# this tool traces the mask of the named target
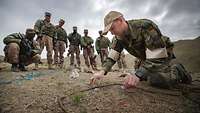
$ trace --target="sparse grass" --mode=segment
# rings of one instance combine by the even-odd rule
[[[72,100],[75,105],[79,105],[80,104],[83,97],[84,97],[83,93],[80,93],[72,96]]]

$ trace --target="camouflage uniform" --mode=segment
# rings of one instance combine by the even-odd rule
[[[119,69],[123,69],[122,68],[124,69],[127,68],[126,62],[125,59],[125,53],[123,51],[120,53],[119,60],[118,58],[117,62]],[[113,37],[111,45],[111,49],[113,45],[114,47],[115,43],[117,43],[117,41],[116,37]]]
[[[97,38],[95,44],[95,46],[97,53],[100,55],[102,66],[104,61],[108,56],[108,48],[110,45],[110,41],[106,36],[105,38],[102,34],[101,36],[102,31],[99,31],[100,37]]]
[[[190,83],[191,81],[191,76],[185,71],[184,67],[180,64],[173,64],[175,65],[170,64],[171,59],[168,59],[165,42],[163,41],[161,37],[162,35],[156,24],[151,21],[151,20],[144,19],[140,19],[138,20],[131,20],[127,21],[128,26],[128,30],[124,33],[124,37],[117,37],[117,41],[112,47],[111,51],[110,51],[107,60],[106,58],[106,63],[104,63],[104,69],[106,73],[105,74],[108,72],[115,63],[119,57],[120,54],[123,49],[125,49],[132,55],[142,60],[143,62],[141,66],[135,71],[130,72],[140,78],[140,80],[148,80],[150,84],[150,85],[158,87],[167,88],[168,88],[173,85],[180,82],[183,83]]]
[[[91,64],[91,67],[94,69],[96,69],[96,64],[95,59],[94,52],[92,44],[93,44],[93,39],[85,34],[89,33],[88,32],[88,30],[84,30],[85,36],[84,35],[81,39],[81,45],[83,48],[83,54],[85,61],[86,66],[89,68]],[[90,59],[90,64],[89,62]],[[88,59],[89,57],[89,61]]]
[[[37,20],[34,26],[34,28],[37,34],[38,35],[37,40],[40,46],[40,52],[41,54],[44,48],[44,46],[46,46],[47,54],[47,59],[49,68],[52,68],[52,64],[53,60],[52,56],[53,50],[53,38],[54,38],[56,34],[56,30],[54,25],[49,22],[45,20]],[[45,13],[46,16],[48,16],[47,14]]]
[[[71,55],[70,58],[70,65],[74,65],[74,55],[76,52],[76,58],[78,66],[80,66],[80,62],[81,64],[80,59],[80,48],[79,50],[81,36],[78,32],[77,34],[77,27],[73,27],[74,32],[70,34],[69,33],[68,40],[70,43],[69,47],[68,56],[70,54]]]
[[[36,69],[37,67],[37,63],[39,63],[40,59],[40,54],[39,56],[40,50],[39,46],[36,41],[33,40],[35,33],[33,29],[27,29],[26,31],[26,35],[21,34],[19,33],[15,33],[11,34],[4,38],[4,44],[6,44],[5,48],[4,49],[6,63],[7,62],[13,65],[12,66],[11,70],[13,71],[17,71],[18,68],[23,71],[25,71],[25,67],[23,66],[26,66],[32,63],[36,63]],[[26,44],[27,45],[23,45],[22,42]]]
[[[64,57],[63,55],[65,51],[65,43],[67,48],[67,34],[65,30],[61,27],[58,25],[56,27],[56,39],[55,37],[53,42],[54,44],[54,64],[56,65],[60,64],[59,65],[62,69],[64,61]],[[58,63],[58,56],[59,58],[60,61]]]
[[[174,45],[171,41],[169,37],[165,36],[163,36],[161,37],[165,44],[167,50],[168,58],[169,59],[175,59],[176,58],[173,51]],[[135,70],[139,68],[140,66],[140,64],[141,66],[143,62],[142,59],[136,58],[135,61],[135,65],[134,66]]]

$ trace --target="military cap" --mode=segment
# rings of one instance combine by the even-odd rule
[[[115,11],[110,11],[104,18],[104,27],[103,34],[107,34],[107,33],[111,27],[113,22],[113,21],[122,16],[123,16],[123,14],[119,12]]]
[[[51,13],[49,12],[45,12],[45,16],[51,16]]]
[[[88,33],[88,29],[84,29],[84,33]]]
[[[101,31],[100,29],[99,34],[102,34],[102,30]]]
[[[76,30],[77,30],[77,26],[73,26],[73,29]]]
[[[60,19],[59,22],[61,22],[65,23],[65,20],[64,19]]]
[[[34,29],[28,28],[26,30],[26,34],[35,34],[36,33]]]

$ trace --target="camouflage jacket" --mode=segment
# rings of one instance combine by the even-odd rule
[[[70,43],[70,45],[74,45],[79,46],[80,45],[81,35],[78,33],[70,33],[68,37],[68,39]]]
[[[56,29],[54,25],[49,22],[48,22],[44,20],[39,20],[41,19],[37,20],[34,26],[34,28],[37,34],[47,35],[53,38],[55,37],[56,33]]]
[[[96,40],[95,45],[96,51],[100,51],[102,47],[103,48],[108,48],[110,45],[110,41],[107,37],[101,36],[103,37],[98,37]]]
[[[68,39],[67,34],[65,30],[66,29],[61,28],[63,27],[56,26],[56,39],[62,41],[64,41],[67,45],[67,37]]]
[[[28,38],[26,38],[24,34],[19,35],[21,34],[19,33],[13,33],[9,35],[4,38],[4,41],[3,39],[4,44],[8,45],[10,43],[16,43],[20,46],[20,45],[22,38],[26,39],[27,40],[26,44],[27,42],[30,46],[32,50],[31,49],[33,55],[34,54],[39,54],[40,52],[40,48],[38,43],[34,40],[28,40]],[[26,47],[20,47],[20,50],[21,50]]]
[[[123,49],[125,49],[132,55],[140,59],[145,60],[146,60],[146,49],[153,50],[161,48],[165,48],[165,44],[161,37],[162,35],[156,24],[151,21],[151,20],[144,19],[140,19],[138,20],[131,20],[127,21],[128,26],[128,30],[125,32],[123,37],[116,37],[116,41],[113,42],[111,46],[112,49],[111,50],[115,51],[115,54],[120,54]],[[116,61],[114,60],[110,57],[111,53],[110,51],[109,54],[109,55],[105,62],[103,66],[103,68],[107,73],[115,63]],[[117,57],[116,59],[118,59]]]
[[[82,39],[81,40],[80,43],[81,41],[81,46],[84,47],[86,47],[92,44],[93,44],[93,39],[89,36],[84,36],[80,38]]]

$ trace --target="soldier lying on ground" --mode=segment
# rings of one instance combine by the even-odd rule
[[[146,80],[153,86],[163,88],[170,88],[179,83],[191,83],[191,77],[185,69],[182,64],[170,64],[171,59],[168,58],[165,42],[161,39],[162,35],[157,25],[153,22],[151,20],[145,19],[132,20],[126,21],[121,13],[115,11],[111,11],[105,16],[104,21],[105,28],[103,33],[105,34],[109,31],[117,37],[117,41],[115,45],[111,46],[113,47],[110,51],[108,57],[105,62],[103,66],[103,70],[96,73],[94,75],[91,79],[91,84],[95,83],[96,80],[103,78],[115,63],[119,57],[122,50],[125,49],[132,55],[144,61],[140,67],[135,71],[129,72],[125,78],[124,85],[125,88],[129,88],[137,86],[139,81]]]
[[[15,71],[14,72],[21,70],[22,71],[26,71],[25,66],[26,66],[32,63],[36,63],[35,65],[35,69],[39,68],[38,67],[38,63],[40,62],[40,54],[39,56],[40,50],[39,46],[35,40],[34,42],[35,31],[32,29],[27,29],[25,35],[20,33],[14,33],[7,36],[3,40],[6,45],[4,49],[5,55],[5,61],[11,64],[12,64],[11,71]]]

